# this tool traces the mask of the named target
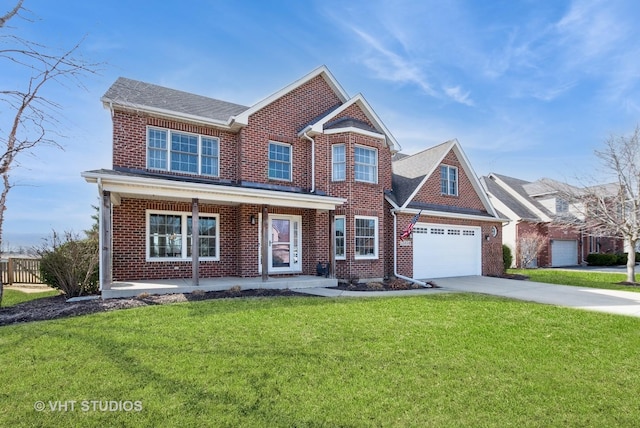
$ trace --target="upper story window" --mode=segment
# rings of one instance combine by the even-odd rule
[[[569,205],[567,201],[560,198],[556,198],[555,202],[556,206],[556,213],[565,213],[569,211]]]
[[[332,146],[332,181],[344,181],[346,178],[346,161],[345,144],[336,144]]]
[[[291,181],[291,146],[292,145],[274,142],[269,142],[269,149],[268,178],[273,179]]]
[[[355,148],[354,156],[355,180],[358,181],[373,183],[377,183],[377,150],[372,148],[357,146]]]
[[[453,166],[441,165],[440,169],[441,175],[441,192],[443,195],[447,195],[458,196],[458,168]]]
[[[214,176],[219,176],[219,138],[210,137],[196,134],[191,134],[164,129],[149,127],[147,131],[147,168]]]

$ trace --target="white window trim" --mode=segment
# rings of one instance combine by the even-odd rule
[[[346,181],[346,146],[343,142],[339,144],[333,144],[331,150],[331,176],[332,174],[331,180],[334,182],[341,182]],[[345,159],[343,160],[345,161],[340,164],[344,165],[344,178],[340,179],[336,179],[335,176],[335,155],[334,148],[336,148],[337,147],[342,147]]]
[[[441,193],[442,195],[453,196],[459,196],[459,171],[458,167],[453,166],[445,164],[441,164],[441,166],[440,171],[442,167],[446,167],[447,169],[447,174],[446,178],[447,184],[447,192],[445,193]],[[449,193],[449,186],[450,182],[449,177],[449,170],[453,168],[456,172],[455,193],[456,194],[453,194]],[[442,181],[442,176],[441,179]]]
[[[347,237],[346,228],[347,230],[346,216],[344,215],[336,215],[334,219],[334,221],[341,219],[343,220],[344,229],[343,231],[344,253],[345,254],[341,255],[334,254],[336,260],[346,260],[347,246]],[[333,236],[334,242],[334,252],[336,251],[337,247],[336,243],[337,235],[337,234]],[[336,233],[338,228],[334,228]]]
[[[185,261],[191,261],[192,257],[187,257],[187,219],[192,216],[192,212],[155,210],[146,210],[145,221],[145,257],[147,262]],[[182,253],[182,257],[150,257],[150,217],[152,214],[173,215],[182,217],[181,222],[181,234],[183,238]],[[199,213],[198,218],[216,218],[216,257],[199,257],[199,261],[220,261],[220,214]]]
[[[364,145],[360,145],[356,144],[354,147],[354,172],[353,170],[354,177],[354,181],[358,182],[374,184],[378,184],[379,166],[379,161],[378,150],[377,148]],[[355,148],[356,147],[372,151],[375,153],[375,164],[374,166],[367,164],[360,164],[364,165],[371,167],[375,167],[375,172],[374,181],[362,180],[356,178],[356,170],[355,165],[358,165],[357,161],[356,163]]]
[[[220,155],[221,151],[220,138],[218,137],[193,133],[152,126],[147,126],[145,147],[146,147],[145,157],[146,161],[144,167],[152,170],[174,172],[188,174],[194,174],[191,172],[171,169],[171,137],[172,133],[176,133],[196,136],[198,140],[198,151],[197,155],[198,165],[198,172],[195,174],[202,175],[209,177],[220,177]],[[167,138],[166,141],[167,142],[166,153],[167,165],[165,169],[159,168],[152,168],[148,166],[149,142],[149,130],[151,129],[158,131],[165,132]],[[207,174],[202,172],[202,138],[212,139],[217,141],[218,148],[218,152],[216,168],[219,174]]]
[[[378,259],[379,249],[379,221],[378,217],[372,216],[354,216],[354,242],[354,259],[359,260],[371,260]],[[375,221],[374,251],[374,255],[359,255],[357,249],[357,231],[356,224],[358,219],[373,220]]]
[[[287,147],[289,148],[289,158],[290,156],[289,165],[289,179],[282,178],[276,177],[272,177],[270,174],[269,162],[271,161],[269,154],[270,150],[268,150],[267,155],[267,176],[269,180],[274,180],[290,182],[293,180],[292,174],[293,156],[293,146],[290,144],[280,142],[271,140],[269,140],[269,146],[272,144]],[[273,161],[278,162],[285,163],[280,161],[275,160]]]

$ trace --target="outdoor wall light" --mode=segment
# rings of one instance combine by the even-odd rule
[[[250,223],[251,225],[255,225],[257,221],[256,216],[253,214],[251,214],[250,217]]]
[[[490,236],[488,235],[489,234],[485,235],[485,240],[488,241],[490,240]]]

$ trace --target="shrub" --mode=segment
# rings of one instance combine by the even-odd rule
[[[512,265],[513,260],[513,256],[511,250],[507,245],[503,244],[502,246],[503,254],[503,262],[504,270],[510,269]]]
[[[588,265],[593,266],[610,266],[618,264],[618,260],[619,258],[617,254],[592,253],[587,256],[586,262],[587,260]]]
[[[52,237],[40,248],[35,251],[41,258],[40,271],[42,280],[51,287],[61,290],[67,298],[98,293],[99,275],[99,247],[97,239],[80,239],[77,235],[66,231],[62,237],[54,231]]]

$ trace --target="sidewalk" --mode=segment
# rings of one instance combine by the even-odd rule
[[[451,292],[470,292],[572,308],[603,312],[613,314],[640,317],[640,292],[610,290],[580,287],[550,284],[518,280],[479,276],[440,278],[433,280],[439,288],[428,288],[393,291],[371,291],[367,292],[353,291],[347,291],[334,288],[310,288],[293,290],[300,293],[326,297],[378,297],[428,295]]]

